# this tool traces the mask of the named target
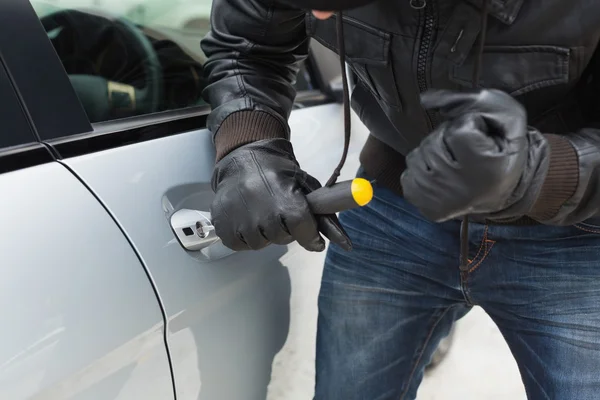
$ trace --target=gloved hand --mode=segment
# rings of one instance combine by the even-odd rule
[[[526,110],[508,94],[497,90],[482,90],[466,93],[435,90],[422,95],[422,104],[427,109],[437,109],[446,120],[425,139],[418,148],[409,153],[406,160],[407,168],[400,179],[405,198],[419,209],[430,220],[440,222],[470,214],[484,214],[496,218],[506,218],[525,214],[535,201],[541,187],[548,165],[548,144],[542,133],[528,128]]]
[[[308,251],[324,251],[325,243],[319,232],[348,251],[351,247],[351,242],[335,215],[313,215],[310,210],[305,195],[321,186],[319,182],[300,168],[294,156],[291,143],[284,139],[267,139],[248,144],[234,150],[217,163],[213,174],[212,185],[215,195],[211,210],[212,218],[216,233],[221,239],[224,245],[234,250],[258,250],[271,243],[284,245],[296,241]]]

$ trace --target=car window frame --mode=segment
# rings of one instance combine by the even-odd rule
[[[20,94],[15,87],[14,82],[10,73],[6,66],[4,59],[4,53],[0,53],[0,99],[2,99],[2,106],[7,112],[3,113],[2,124],[2,134],[10,136],[13,141],[4,143],[0,142],[0,175],[6,173],[34,166],[51,162],[55,159],[45,146],[40,143],[39,137],[31,124],[27,111],[24,107]]]
[[[2,120],[2,133],[0,137],[0,154],[9,152],[13,153],[15,148],[28,144],[39,142],[39,138],[30,124],[24,109],[23,108],[19,97],[19,93],[16,91],[3,59],[0,56],[0,98],[2,102],[3,111]],[[1,138],[7,138],[10,137],[11,141],[5,141]]]
[[[34,130],[42,142],[58,136],[71,135],[92,131],[92,127],[61,63],[30,1],[14,0],[2,0],[2,9],[7,11],[0,14],[0,24],[2,31],[0,38],[0,47],[5,64],[15,87],[19,93]],[[52,101],[48,101],[48,92],[53,94]],[[42,90],[44,95],[39,95]]]
[[[11,10],[0,17],[9,34],[0,39],[0,49],[7,45],[6,60],[8,68],[13,71],[15,88],[17,87],[27,108],[32,125],[39,136],[39,141],[47,146],[58,159],[66,158],[187,132],[191,130],[206,128],[206,120],[211,109],[209,105],[200,105],[96,123],[90,122],[71,84],[67,74],[30,1],[14,0],[4,0],[5,9]],[[312,83],[317,89],[298,91],[295,101],[295,108],[302,108],[336,101],[328,92],[318,70],[319,66],[313,59],[314,55],[311,50],[306,62],[306,68]],[[24,72],[30,70],[29,65],[44,65],[44,72],[29,80]],[[52,109],[47,109],[41,100],[48,92],[57,94]],[[15,36],[17,29],[20,33],[27,32],[21,41],[9,41],[6,37]],[[24,48],[28,49],[27,53],[18,51]]]

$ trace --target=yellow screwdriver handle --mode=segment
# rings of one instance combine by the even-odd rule
[[[333,214],[350,209],[367,205],[373,197],[373,188],[371,184],[368,180],[361,178],[356,178],[352,180],[340,182],[328,187],[323,187],[312,192],[307,195],[307,200],[311,209],[314,214]]]

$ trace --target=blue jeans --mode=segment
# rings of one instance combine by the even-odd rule
[[[425,220],[415,208],[398,196],[383,188],[376,188],[374,199],[368,206],[342,213],[340,219],[355,245],[351,253],[334,246],[329,247],[320,290],[317,347],[315,400],[387,400],[414,399],[424,371],[441,339],[448,334],[454,322],[465,315],[475,305],[481,306],[499,327],[517,362],[529,399],[582,400],[600,399],[600,221],[590,221],[572,227],[469,225],[470,253],[468,271],[459,271],[461,221],[436,224]]]

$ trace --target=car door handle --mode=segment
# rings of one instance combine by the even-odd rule
[[[311,210],[315,214],[332,214],[353,208],[363,206],[370,202],[373,196],[373,189],[370,182],[362,178],[356,178],[352,180],[337,183],[331,186],[319,188],[306,196]],[[182,247],[189,251],[201,251],[222,241],[216,234],[209,212],[189,209],[182,209],[175,212],[170,219],[171,227]]]
[[[200,251],[220,242],[220,238],[216,234],[214,227],[211,221],[211,217],[210,212],[187,209],[182,209],[177,211],[171,216],[170,221],[171,227],[182,247],[189,251]]]

